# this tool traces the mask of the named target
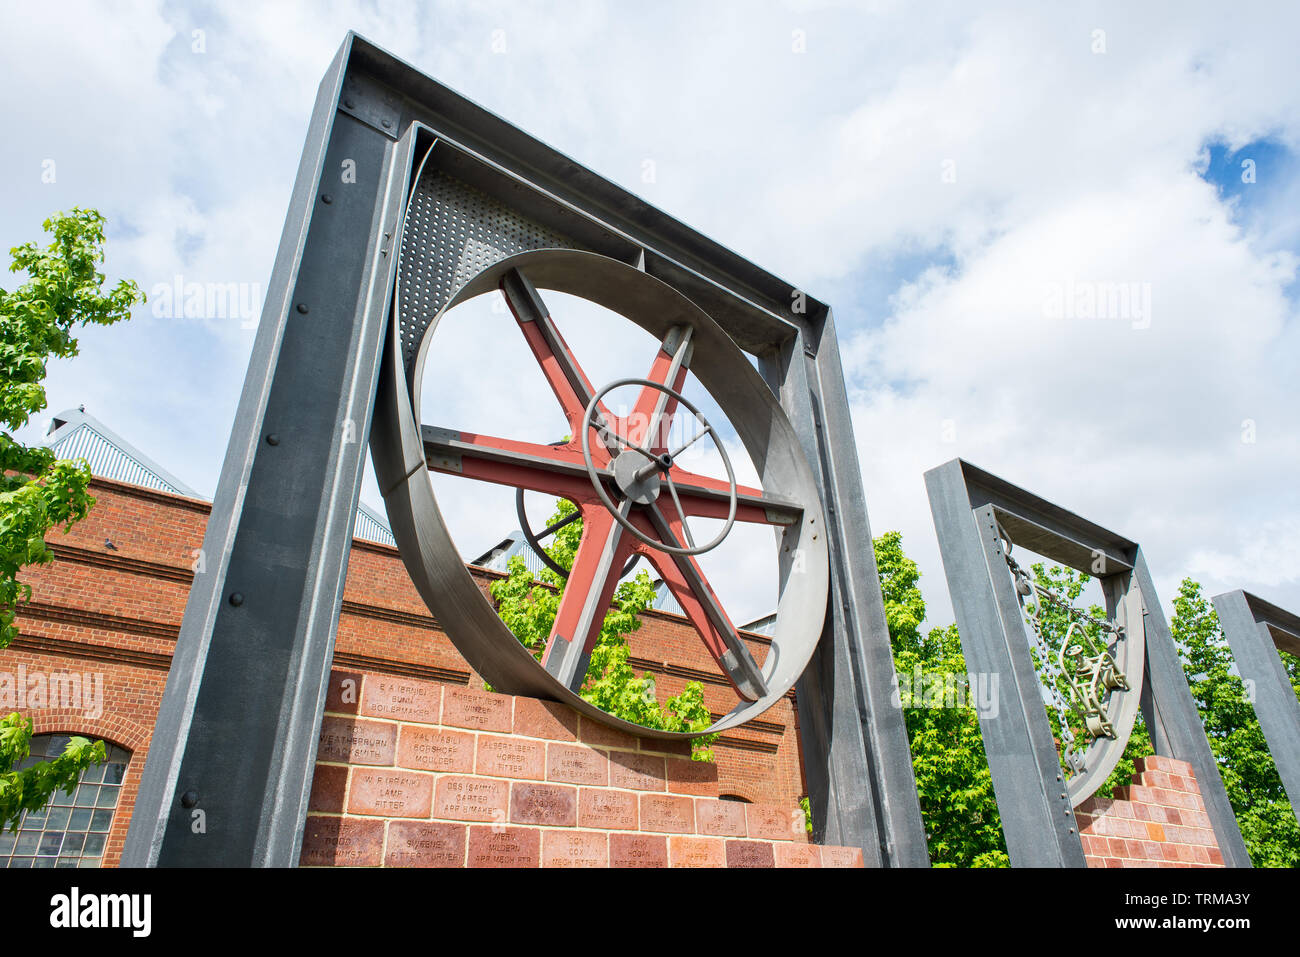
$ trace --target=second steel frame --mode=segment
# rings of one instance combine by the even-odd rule
[[[1228,641],[1242,678],[1253,685],[1253,706],[1295,814],[1300,818],[1300,703],[1277,651],[1300,656],[1300,617],[1242,590],[1215,595],[1213,602],[1223,632]]]
[[[1016,544],[1081,571],[1098,575],[1111,605],[1136,586],[1144,618],[1146,660],[1140,705],[1156,753],[1191,763],[1226,865],[1248,868],[1251,864],[1139,545],[957,458],[927,472],[925,477],[946,577],[968,667],[972,672],[998,676],[996,707],[980,714],[981,730],[1012,866],[1086,867],[1072,801],[1057,754],[1000,530],[1004,529]]]

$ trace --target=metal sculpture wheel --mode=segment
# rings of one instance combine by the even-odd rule
[[[1040,682],[1056,715],[1056,731],[1062,752],[1062,762],[1069,775],[1068,788],[1073,807],[1080,804],[1105,782],[1124,752],[1139,708],[1145,656],[1141,595],[1135,579],[1112,595],[1114,614],[1102,620],[1076,607],[1066,598],[1038,584],[1012,556],[1013,545],[1004,528],[998,528],[1025,622],[1030,627]],[[1057,649],[1044,633],[1042,617],[1044,603],[1052,603],[1066,612],[1070,621]],[[1071,713],[1081,721],[1089,739],[1082,747],[1076,747],[1077,738],[1070,726]],[[1069,690],[1068,700],[1057,685],[1063,679]],[[1086,626],[1093,626],[1100,638],[1091,633]]]
[[[645,736],[688,737],[698,734],[650,730],[607,714],[578,696],[615,587],[637,559],[648,561],[662,579],[739,702],[704,731],[724,731],[762,713],[789,691],[812,655],[823,625],[830,583],[826,541],[816,482],[797,435],[766,383],[720,326],[671,286],[626,263],[583,251],[552,249],[517,254],[492,265],[464,284],[429,322],[411,369],[401,361],[402,301],[398,300],[372,431],[372,457],[399,550],[418,590],[466,661],[498,691],[557,699],[605,723]],[[420,425],[420,375],[438,322],[454,305],[498,288],[570,426],[568,441],[549,445]],[[422,468],[513,487],[525,536],[545,562],[540,540],[580,517],[583,529],[571,569],[547,561],[567,582],[540,664],[510,632],[470,575],[452,542],[427,480],[418,480]],[[781,591],[768,652],[761,664],[724,609],[695,558],[722,543],[737,521],[774,527]],[[552,319],[538,289],[553,290],[585,298],[633,321],[662,342],[644,379],[619,379],[595,390]],[[681,392],[689,372],[717,401],[758,470],[764,489],[740,486],[719,432]],[[537,535],[528,528],[522,500],[525,489],[569,500],[578,510]],[[721,453],[727,481],[685,470],[678,457],[707,435]],[[684,410],[695,418],[695,434],[674,448],[668,440],[674,417]],[[637,389],[629,415],[615,416],[605,398],[618,389]],[[719,520],[723,529],[709,541],[696,544],[689,519]]]

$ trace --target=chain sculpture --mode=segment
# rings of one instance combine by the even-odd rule
[[[1119,603],[1117,617],[1103,619],[1075,606],[1070,599],[1036,582],[1012,555],[1013,543],[1004,528],[998,527],[1023,617],[1030,630],[1036,668],[1050,708],[1055,714],[1062,766],[1070,777],[1070,790],[1075,806],[1101,786],[1126,746],[1137,708],[1135,688],[1141,688],[1141,667],[1132,683],[1121,662],[1132,662],[1134,645],[1139,663],[1143,653],[1140,615],[1135,630],[1129,627],[1132,606],[1127,598]],[[1046,602],[1065,612],[1068,623],[1058,646],[1046,633],[1043,611]],[[1073,715],[1087,740],[1081,741],[1070,721]],[[1130,631],[1137,631],[1136,641]]]

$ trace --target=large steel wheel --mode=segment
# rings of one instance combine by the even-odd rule
[[[428,324],[412,370],[403,365],[399,331],[403,304],[398,299],[371,435],[375,470],[402,558],[423,598],[469,664],[500,691],[557,699],[607,723],[643,735],[681,737],[644,728],[603,713],[577,695],[618,580],[637,556],[651,563],[676,598],[712,659],[741,700],[709,730],[725,730],[763,712],[790,689],[808,662],[822,629],[828,594],[827,549],[815,480],[798,438],[771,391],[730,338],[703,312],[668,285],[620,261],[581,251],[550,249],[517,254],[490,266],[464,285]],[[541,664],[510,633],[464,567],[438,508],[426,469],[556,496],[574,502],[584,523],[579,547]],[[568,421],[571,439],[549,446],[422,424],[419,382],[439,319],[459,303],[499,288]],[[781,588],[771,646],[762,664],[754,658],[714,592],[695,557],[722,542],[736,521],[775,526]],[[594,387],[552,320],[539,289],[576,295],[625,316],[661,341],[645,377]],[[693,372],[733,425],[761,476],[762,489],[737,484],[718,432],[681,393],[688,371]],[[669,422],[686,412],[697,425],[685,445],[709,438],[722,452],[729,479],[724,481],[685,470],[676,458],[685,448],[669,443]],[[697,545],[689,523],[696,518],[722,520],[722,532]],[[616,390],[629,393],[631,413],[616,417],[605,398]]]

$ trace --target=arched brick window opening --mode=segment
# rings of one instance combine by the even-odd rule
[[[742,803],[752,803],[751,799],[735,794],[719,794],[719,800],[726,801],[730,801]]]
[[[107,762],[89,767],[71,793],[57,792],[43,811],[24,813],[17,833],[0,833],[0,867],[24,868],[35,867],[100,867],[131,754],[127,749],[107,742]],[[15,768],[20,770],[63,753],[71,736],[67,734],[38,734],[31,739],[31,755]]]

